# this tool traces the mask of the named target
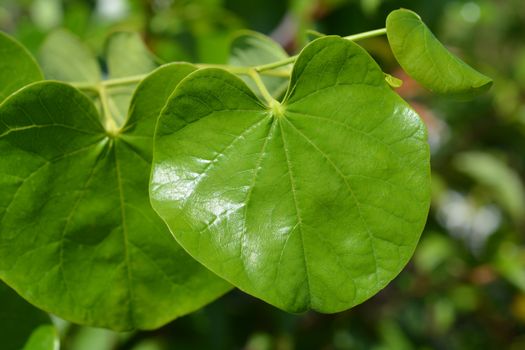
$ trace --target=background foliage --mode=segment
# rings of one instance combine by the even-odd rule
[[[524,185],[525,161],[525,2],[518,0],[439,1],[353,0],[133,0],[0,0],[0,29],[13,35],[35,54],[48,33],[62,26],[80,36],[101,56],[104,51],[103,43],[108,34],[121,29],[141,32],[151,50],[163,61],[186,60],[195,62],[226,63],[231,35],[239,29],[248,28],[271,35],[291,53],[306,41],[306,28],[329,34],[346,35],[382,27],[389,11],[401,7],[414,9],[450,49],[494,79],[495,83],[490,92],[468,103],[459,103],[430,95],[407,77],[395,64],[384,37],[361,42],[387,71],[406,81],[398,91],[423,117],[429,129],[433,172],[433,202],[427,225],[416,253],[408,267],[383,291],[362,305],[336,315],[321,315],[313,312],[300,315],[287,314],[240,292],[233,291],[196,313],[183,317],[156,331],[118,334],[110,331],[77,326],[57,319],[64,349],[131,349],[135,350],[202,349],[454,349],[525,348],[525,196]]]

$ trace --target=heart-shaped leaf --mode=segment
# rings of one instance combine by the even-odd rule
[[[230,49],[229,65],[238,66],[250,67],[258,65],[262,65],[286,59],[289,57],[280,45],[267,36],[251,31],[245,30],[239,32],[232,41]],[[263,76],[262,80],[270,93],[273,96],[277,99],[283,95],[288,85],[289,81],[288,77],[270,76]],[[251,78],[247,77],[242,77],[246,84],[258,95],[259,91]],[[290,67],[281,69],[285,71],[289,70]]]
[[[0,83],[0,103],[12,93],[30,83],[43,79],[43,75],[38,65],[35,60],[27,50],[15,40],[4,33],[0,32]]]
[[[493,81],[488,77],[478,72],[447,50],[432,33],[417,14],[409,10],[401,9],[390,13],[386,20],[387,36],[394,55],[404,70],[412,77],[428,89],[436,93],[451,95],[461,98],[471,98],[489,89]]]
[[[5,284],[0,281],[0,337],[3,350],[58,350],[58,335],[48,315],[42,311],[36,308],[24,300]]]
[[[399,273],[411,256],[425,223],[430,201],[429,153],[425,126],[417,115],[385,82],[383,72],[364,50],[352,42],[336,37],[324,37],[311,42],[299,56],[293,70],[290,86],[283,102],[265,106],[239,78],[219,69],[200,70],[189,75],[176,89],[163,110],[157,126],[150,194],[153,207],[167,223],[181,245],[195,258],[216,273],[241,289],[278,307],[294,312],[312,309],[324,312],[335,312],[349,308],[374,295]]]
[[[0,107],[0,189],[0,276],[24,297],[36,305],[73,322],[116,329],[155,328],[178,316],[200,308],[229,289],[228,285],[192,259],[175,241],[165,225],[152,209],[148,200],[148,178],[151,160],[152,136],[156,120],[162,106],[179,81],[196,68],[187,64],[173,64],[156,70],[138,86],[131,104],[129,119],[115,137],[105,131],[90,100],[77,90],[66,84],[55,82],[34,83],[8,98]]]

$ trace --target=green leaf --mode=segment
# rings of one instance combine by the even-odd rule
[[[182,246],[201,263],[239,288],[280,308],[294,312],[312,309],[322,312],[335,312],[347,309],[374,295],[399,273],[411,256],[425,223],[430,201],[429,153],[425,126],[418,116],[385,82],[383,72],[364,50],[352,42],[336,37],[324,37],[314,41],[303,50],[296,62],[287,94],[282,104],[274,101],[271,107],[264,106],[244,83],[234,75],[220,69],[205,69],[192,73],[178,87],[168,101],[157,123],[150,194],[153,207],[166,222]]]
[[[0,186],[4,194],[0,198],[0,276],[32,303],[73,322],[118,330],[155,328],[179,316],[197,309],[227,291],[229,286],[192,259],[174,240],[166,226],[151,208],[148,199],[148,181],[152,152],[152,132],[161,107],[179,81],[196,68],[187,64],[176,64],[159,68],[138,86],[131,105],[129,119],[114,138],[103,129],[93,105],[86,96],[68,85],[56,82],[35,83],[14,94],[0,106],[0,153],[4,155],[0,164]]]
[[[460,98],[471,98],[488,90],[492,84],[492,79],[478,72],[451,53],[440,43],[416,13],[405,9],[392,11],[388,16],[386,22],[387,36],[394,55],[404,70],[412,77],[428,89],[436,93],[450,95]]]
[[[57,331],[54,326],[49,324],[40,326],[34,331],[32,333],[30,337],[24,346],[22,350],[59,350],[59,339]]]
[[[138,33],[132,32],[116,32],[109,37],[106,44],[106,59],[110,78],[117,78],[145,74],[149,73],[156,68],[155,58],[145,45]]]
[[[53,79],[70,82],[81,83],[99,83],[102,79],[102,72],[99,64],[95,56],[88,47],[84,45],[78,37],[66,30],[57,30],[49,35],[40,49],[39,59],[48,79]],[[157,67],[154,56],[148,50],[137,33],[127,32],[116,32],[107,39],[105,57],[108,69],[108,77],[112,79],[147,74]],[[113,86],[105,89],[104,93],[107,97],[107,109],[118,127],[122,126],[127,117],[127,113],[136,84]],[[100,96],[89,94],[98,108],[100,115],[104,113],[99,97]],[[105,119],[103,114],[100,119]]]
[[[147,49],[138,33],[130,32],[116,32],[107,39],[106,46],[106,59],[108,70],[108,75],[110,79],[120,78],[139,75],[146,74],[154,70],[157,66],[153,54]],[[127,112],[132,96],[133,90],[137,86],[131,83],[126,86],[118,86],[109,90],[110,98],[108,101],[113,117],[118,125],[121,126],[126,118]]]
[[[102,79],[102,74],[96,58],[89,48],[81,42],[79,38],[73,34],[65,30],[59,29],[48,35],[41,47],[39,51],[38,59],[47,79],[58,80],[70,82],[89,82],[96,83]]]
[[[523,213],[525,213],[525,189],[518,173],[512,168],[508,166],[505,162],[490,154],[476,151],[459,153],[453,158],[453,164],[455,168],[471,177],[480,185],[488,190],[492,196],[511,216],[514,220],[519,221],[523,219]]]
[[[35,60],[25,48],[15,40],[4,33],[0,32],[0,103],[12,93],[30,83],[43,79],[42,73]]]
[[[385,73],[385,81],[393,88],[398,88],[402,86],[403,85],[403,81],[400,79],[393,76],[389,74]]]
[[[289,57],[280,45],[267,36],[251,31],[245,30],[239,32],[231,43],[229,64],[234,66],[251,67],[275,62],[286,59]],[[278,98],[283,95],[288,85],[289,79],[285,77],[276,77],[264,75],[262,79],[266,87],[273,97]],[[259,91],[252,79],[248,77],[242,77],[246,84],[258,95]],[[289,67],[282,70],[289,71]]]
[[[36,308],[24,300],[14,291],[0,281],[0,337],[3,350],[51,350],[58,349],[58,335],[48,315],[44,312]]]

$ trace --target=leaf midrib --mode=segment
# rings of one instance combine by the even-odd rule
[[[283,149],[287,165],[290,182],[297,220],[297,227],[300,233],[301,243],[303,254],[303,262],[305,270],[305,277],[306,281],[307,291],[308,298],[306,308],[310,308],[312,303],[311,296],[311,284],[309,274],[308,262],[307,260],[302,225],[302,220],[298,205],[295,182],[294,183],[291,162],[288,152],[288,147],[284,135],[285,134],[282,125],[282,120],[286,120],[286,117],[281,117],[278,121],[281,133],[281,137],[283,144]],[[289,237],[294,233],[291,231]]]
[[[366,230],[370,243],[372,251],[374,264],[374,274],[376,281],[376,285],[379,285],[378,276],[377,274],[378,270],[378,265],[376,249],[374,242],[375,238],[371,231],[367,222],[362,212],[361,205],[347,179],[343,172],[327,154],[319,148],[319,146],[303,133],[287,118],[283,118],[296,132],[299,135],[303,138],[324,158],[328,161],[331,166],[336,172],[338,176],[342,179],[346,186],[355,204],[358,211],[359,216]]]

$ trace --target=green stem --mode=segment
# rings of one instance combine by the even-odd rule
[[[87,91],[99,92],[99,87],[102,86],[106,88],[113,88],[119,86],[124,86],[138,83],[145,78],[147,74],[142,75],[138,75],[121,78],[104,80],[97,83],[71,82],[70,84],[80,90]],[[253,69],[252,67],[240,67],[215,64],[197,64],[196,66],[200,68],[218,68],[226,70],[233,74],[251,76]],[[281,69],[279,70],[268,70],[260,74],[278,77],[290,77],[290,70]]]
[[[259,74],[256,70],[252,69],[250,69],[249,75],[252,79],[261,93],[263,97],[267,102],[269,106],[271,106],[274,100],[274,99],[268,91]]]
[[[386,28],[380,28],[382,29],[378,29],[361,33],[343,37],[344,39],[352,41],[356,41],[368,38],[384,35],[386,34]]]
[[[254,68],[257,72],[261,73],[270,70],[291,64],[295,62],[298,56],[299,55],[295,55],[283,60],[274,62],[268,64],[256,66]],[[378,36],[386,34],[386,28],[379,29],[370,31],[344,37],[344,39],[352,41],[356,41],[364,39]]]
[[[260,73],[277,68],[288,65],[294,63],[298,56],[299,55],[295,55],[283,60],[270,63],[270,64],[261,65],[254,67],[255,70],[259,73]]]
[[[100,100],[102,108],[102,111],[104,116],[105,128],[110,134],[115,135],[118,133],[118,128],[116,123],[112,116],[109,106],[108,101],[108,97],[106,88],[107,87],[100,83],[98,90]]]
[[[112,79],[105,80],[101,81],[101,84],[106,87],[111,87],[124,85],[128,85],[140,82],[142,80],[148,75],[146,74],[141,74],[143,75],[138,75],[120,78]]]
[[[290,73],[289,69],[275,69],[294,63],[299,55],[295,55],[285,59],[267,64],[250,67],[239,67],[226,65],[212,64],[197,64],[196,66],[200,68],[220,68],[228,71],[233,74],[246,75],[251,77],[260,81],[260,74],[264,75],[280,77],[289,77]],[[105,88],[109,88],[117,86],[128,85],[137,83],[144,79],[147,75],[143,75],[138,75],[121,78],[105,80],[96,84],[90,83],[70,83],[75,87],[81,90],[89,91],[93,91],[100,94],[100,89],[104,89],[105,94]],[[383,28],[344,37],[345,40],[356,41],[386,34],[386,28]],[[253,73],[259,73],[255,76]]]

